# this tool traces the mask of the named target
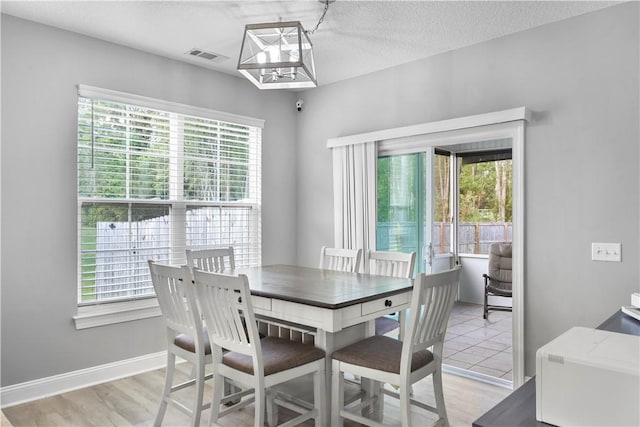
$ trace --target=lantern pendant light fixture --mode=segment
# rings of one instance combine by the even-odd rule
[[[306,32],[299,21],[252,24],[246,25],[237,69],[259,89],[308,88],[317,86],[316,74],[312,44],[309,38],[309,34],[313,34],[323,20],[329,6],[334,0],[322,0],[325,5],[324,11],[316,27],[312,31]]]

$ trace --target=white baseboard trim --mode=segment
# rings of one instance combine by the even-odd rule
[[[0,388],[0,407],[4,408],[56,395],[65,392],[79,389],[165,367],[167,355],[166,351],[159,352],[111,363],[39,379]]]

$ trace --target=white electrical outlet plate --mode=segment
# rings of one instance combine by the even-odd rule
[[[592,260],[597,261],[621,262],[621,243],[592,243]]]

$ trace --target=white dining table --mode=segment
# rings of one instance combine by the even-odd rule
[[[288,265],[269,265],[257,267],[235,269],[234,274],[244,274],[248,277],[254,311],[257,315],[302,326],[314,331],[315,345],[325,351],[327,356],[326,369],[326,414],[330,414],[329,410],[331,401],[331,355],[333,351],[375,334],[375,319],[385,315],[406,310],[410,306],[413,284],[412,279],[343,272]]]

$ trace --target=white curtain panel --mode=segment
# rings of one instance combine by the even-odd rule
[[[335,247],[340,248],[356,249],[361,248],[363,252],[363,261],[361,265],[361,271],[368,271],[366,251],[376,249],[376,184],[377,142],[371,142],[340,146],[332,148],[333,162],[334,196],[334,209]]]

